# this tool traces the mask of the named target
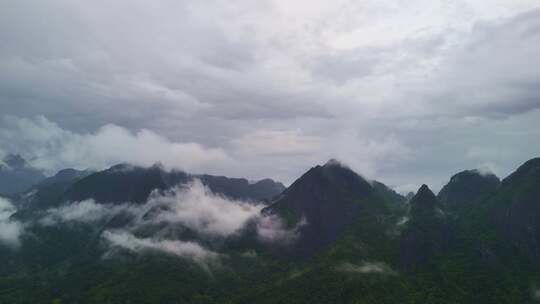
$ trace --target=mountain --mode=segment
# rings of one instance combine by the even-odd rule
[[[241,178],[230,178],[222,176],[202,175],[195,175],[176,170],[170,171],[165,170],[159,165],[148,167],[142,167],[125,164],[119,164],[105,170],[91,174],[80,180],[70,187],[62,198],[61,202],[74,201],[81,201],[91,198],[100,203],[118,203],[131,202],[139,204],[146,202],[151,192],[155,190],[163,190],[198,179],[212,191],[232,199],[258,201],[269,200],[283,191],[285,187],[281,183],[266,179],[253,183]]]
[[[504,179],[496,192],[484,202],[482,212],[487,217],[486,221],[493,227],[497,227],[497,235],[503,235],[509,240],[514,249],[525,254],[531,260],[538,264],[538,259],[540,256],[540,158],[535,158],[526,162],[522,165],[514,172]]]
[[[427,185],[423,184],[409,203],[410,205],[410,213],[411,221],[422,221],[436,217],[439,206],[440,208],[440,203],[437,198]]]
[[[24,158],[23,159],[20,155],[10,154],[0,161],[0,194],[14,194],[23,191],[45,179],[45,175],[41,171],[30,166]]]
[[[279,198],[268,207],[263,210],[264,214],[270,215],[275,214],[285,219],[289,228],[298,227],[300,232],[299,238],[295,244],[295,251],[301,254],[312,254],[337,240],[349,228],[354,225],[368,224],[373,219],[387,212],[388,204],[385,197],[388,193],[387,187],[379,185],[378,191],[367,181],[355,172],[334,160],[330,160],[324,165],[311,168],[282,193]],[[385,189],[385,195],[381,195],[381,188]]]
[[[66,192],[58,203],[73,201],[81,201],[92,198],[99,203],[120,203],[129,202],[140,204],[146,202],[151,192],[155,190],[163,190],[177,183],[182,183],[188,181],[188,175],[180,171],[169,174],[163,170],[160,166],[156,165],[148,168],[129,165],[130,164],[119,164],[102,171],[96,172],[74,183]]]
[[[14,209],[4,202],[0,226],[22,232],[18,247],[3,246],[2,239],[8,229],[0,230],[0,303],[396,303],[536,303],[540,284],[540,265],[538,257],[540,158],[529,160],[487,194],[468,184],[486,181],[459,177],[446,188],[447,197],[460,197],[459,201],[440,200],[425,184],[407,201],[381,182],[369,181],[335,160],[308,170],[284,191],[279,183],[267,179],[254,183],[247,180],[166,170],[157,165],[147,168],[119,164],[99,172],[67,170],[45,180],[21,194],[19,207],[39,209],[35,218],[9,216]],[[178,183],[189,182],[196,178],[217,194],[189,205],[173,200],[154,205],[144,205],[149,194],[156,189],[165,193]],[[43,216],[58,216],[60,211],[71,218],[84,217],[87,221],[44,221]],[[269,203],[264,209],[249,203],[231,202],[225,198],[248,200],[266,199]],[[136,212],[127,224],[115,225],[113,220],[122,212]],[[92,197],[98,204],[72,203]],[[243,218],[245,225],[236,227],[237,220]],[[42,193],[52,194],[32,201]],[[278,236],[269,241],[264,235]],[[50,211],[56,203],[62,207]]]
[[[223,176],[201,175],[193,175],[194,178],[198,178],[214,192],[221,193],[231,198],[235,199],[257,201],[269,201],[284,190],[285,190],[285,186],[281,182],[276,182],[268,178],[253,182],[250,182],[243,178],[231,178]]]
[[[378,194],[378,195],[382,197],[386,200],[397,204],[403,204],[407,202],[407,198],[400,194],[395,191],[384,184],[378,181],[372,181],[371,184],[373,188]]]
[[[408,192],[405,197],[406,201],[407,202],[408,202],[414,197],[415,193],[413,192]]]
[[[92,171],[86,170],[78,170],[70,168],[58,171],[54,176],[48,177],[36,185],[32,186],[26,191],[15,196],[15,200],[17,201],[20,209],[45,209],[54,206],[62,197],[67,189],[68,189],[77,181],[93,173]]]
[[[473,202],[480,200],[488,195],[493,193],[500,185],[500,181],[498,177],[491,173],[483,173],[478,170],[466,170],[453,175],[450,180],[441,190],[438,194],[437,197],[441,202],[451,208],[459,208],[468,206]]]
[[[436,255],[440,255],[447,249],[449,240],[449,228],[446,221],[444,211],[441,210],[441,204],[433,192],[424,184],[420,188],[414,197],[409,202],[410,207],[408,220],[400,238],[400,255],[403,268],[407,270],[412,270],[424,266],[433,260]]]
[[[163,299],[169,294],[174,301],[187,294],[188,299],[196,298],[198,293],[208,293],[200,288],[212,288],[221,295],[238,290],[241,284],[228,285],[223,283],[241,278],[254,282],[261,280],[245,271],[239,274],[222,270],[212,276],[220,283],[213,283],[208,280],[207,263],[221,263],[221,255],[210,260],[196,260],[198,254],[216,255],[212,250],[223,250],[223,264],[228,267],[258,269],[264,266],[251,263],[241,254],[254,249],[243,247],[234,252],[221,245],[224,241],[218,232],[209,237],[195,229],[203,230],[208,221],[220,216],[223,229],[234,224],[235,216],[257,211],[259,207],[234,204],[236,214],[222,209],[227,206],[220,198],[209,199],[218,204],[215,211],[199,209],[208,207],[190,206],[192,212],[199,212],[200,222],[194,219],[191,226],[175,223],[163,224],[157,220],[133,229],[137,219],[132,216],[124,217],[124,211],[116,212],[116,207],[136,208],[145,203],[152,191],[161,191],[198,179],[218,196],[249,201],[269,200],[281,192],[284,186],[269,179],[253,182],[247,180],[207,175],[194,175],[179,171],[168,171],[157,165],[148,168],[121,164],[99,172],[91,172],[66,169],[45,180],[17,198],[21,209],[10,218],[8,223],[27,223],[18,248],[5,248],[0,234],[0,259],[6,264],[0,271],[0,303],[10,303],[19,301],[52,302],[57,295],[67,303],[78,302],[101,302],[104,292],[108,299],[116,299],[123,290],[131,294],[136,288],[143,294],[138,296],[123,295],[131,302],[140,303],[136,298],[145,299],[144,303],[171,302]],[[132,250],[108,245],[104,231],[115,232],[121,229],[120,236],[130,233],[126,241],[136,242]],[[60,210],[76,216],[90,216],[88,221],[55,221],[54,216]],[[53,285],[44,285],[29,294],[23,291],[39,277]],[[93,198],[98,204],[86,205],[74,202]],[[93,214],[103,214],[108,208],[111,212],[102,217],[92,218]],[[143,206],[141,213],[146,218],[151,216]],[[151,245],[163,243],[165,247],[152,249]],[[163,210],[158,207],[148,209],[151,213]],[[105,258],[112,253],[113,259]],[[148,248],[139,248],[144,243]],[[118,204],[103,206],[99,204]]]

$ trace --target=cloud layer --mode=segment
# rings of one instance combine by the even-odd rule
[[[7,152],[23,152],[42,167],[52,171],[65,167],[102,167],[122,160],[144,165],[160,160],[166,165],[192,170],[253,178],[271,177],[289,183],[311,166],[335,156],[365,175],[407,191],[427,182],[436,190],[452,173],[484,165],[503,176],[523,161],[536,155],[540,145],[528,139],[538,137],[537,122],[540,116],[539,65],[540,40],[538,3],[533,0],[413,1],[405,4],[401,1],[284,1],[276,0],[201,3],[166,1],[159,4],[123,0],[107,3],[56,0],[45,3],[30,0],[0,5],[0,112],[14,116],[3,123],[0,144]]]
[[[55,123],[48,120],[44,116],[39,116],[33,119],[21,119],[7,116],[0,122],[0,141],[4,150],[26,156],[33,165],[52,173],[60,168],[73,167],[81,169],[88,168],[95,168],[100,169],[110,165],[125,162],[146,166],[159,162],[171,167],[186,169],[190,170],[213,166],[219,168],[222,163],[226,162],[228,157],[223,150],[207,148],[195,143],[183,143],[170,141],[148,130],[141,130],[135,133],[117,125],[109,124],[102,127],[92,134],[78,134],[61,128]]]

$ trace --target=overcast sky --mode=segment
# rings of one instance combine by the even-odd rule
[[[540,155],[540,4],[538,0],[490,0],[436,1],[432,0],[308,1],[127,1],[34,1],[0,1],[0,154],[18,152],[49,173],[64,167],[99,168],[123,161],[146,165],[160,160],[164,165],[190,171],[256,178],[270,177],[289,184],[310,167],[335,157],[370,179],[377,179],[402,191],[414,190],[424,182],[437,190],[452,174],[465,169],[485,167],[504,177],[527,159]]]

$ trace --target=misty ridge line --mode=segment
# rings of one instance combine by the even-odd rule
[[[265,205],[251,201],[234,200],[218,193],[214,193],[197,178],[185,184],[180,184],[165,190],[153,190],[146,203],[140,204],[129,202],[119,202],[106,204],[98,203],[93,199],[64,202],[61,206],[42,210],[34,220],[20,221],[9,218],[18,211],[9,200],[0,198],[0,227],[3,228],[0,234],[0,242],[6,243],[16,250],[20,243],[20,239],[24,237],[25,229],[36,225],[45,227],[62,226],[67,229],[74,225],[86,225],[106,228],[99,234],[104,244],[109,247],[103,257],[112,257],[119,248],[134,252],[157,251],[193,260],[204,265],[225,256],[199,243],[197,239],[184,241],[166,236],[179,227],[193,231],[209,244],[231,237],[238,237],[249,224],[253,226],[259,240],[264,243],[287,243],[293,241],[297,235],[299,225],[289,229],[277,215],[265,216],[261,212]],[[107,228],[107,224],[119,217],[129,218],[129,223],[121,228]],[[149,229],[154,230],[149,237],[139,237],[140,232]]]

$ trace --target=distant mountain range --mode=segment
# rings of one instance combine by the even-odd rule
[[[502,181],[493,174],[477,170],[466,170],[454,175],[436,196],[425,184],[415,193],[404,197],[378,181],[369,181],[335,159],[313,167],[286,188],[281,183],[266,179],[256,182],[241,179],[164,170],[159,164],[148,168],[122,164],[97,172],[66,169],[53,176],[25,180],[25,187],[19,180],[6,178],[1,182],[11,197],[0,208],[0,227],[10,227],[0,233],[0,256],[4,266],[0,270],[0,303],[452,303],[534,303],[540,299],[540,157],[526,162]],[[12,157],[4,170],[27,170],[24,160]],[[8,231],[17,232],[17,243]]]
[[[31,186],[36,184],[45,179],[45,175],[41,171],[30,166],[20,155],[10,154],[0,160],[0,194],[8,195],[20,192],[25,190]]]

